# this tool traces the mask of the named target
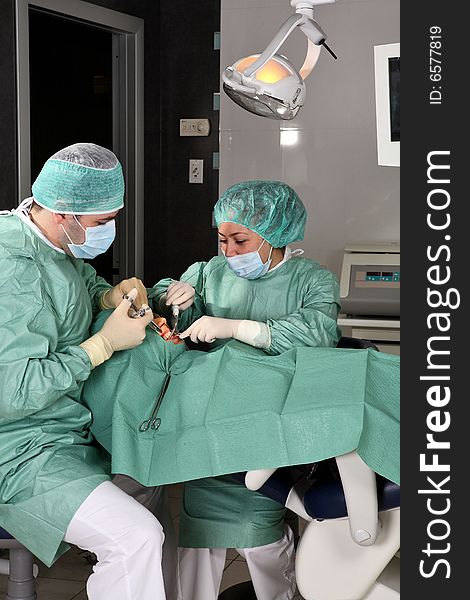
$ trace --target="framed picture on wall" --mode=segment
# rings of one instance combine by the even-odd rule
[[[400,166],[400,43],[374,46],[375,82],[376,114],[378,164],[386,166]]]

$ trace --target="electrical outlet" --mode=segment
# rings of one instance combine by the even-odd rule
[[[189,164],[189,183],[203,183],[203,159],[190,159]]]

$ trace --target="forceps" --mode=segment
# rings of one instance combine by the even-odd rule
[[[139,432],[145,432],[150,428],[156,430],[160,427],[161,419],[157,417],[158,411],[160,407],[163,400],[164,395],[168,387],[170,380],[170,376],[171,375],[167,374],[159,394],[156,401],[154,408],[151,413],[150,417],[142,422],[139,428]]]

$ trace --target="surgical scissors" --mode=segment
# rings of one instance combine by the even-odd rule
[[[170,379],[170,374],[167,374],[159,394],[155,405],[149,418],[141,423],[139,430],[141,432],[145,432],[150,428],[156,430],[160,427],[161,423],[161,419],[157,417],[158,411],[160,407],[163,400],[164,395],[168,387]]]

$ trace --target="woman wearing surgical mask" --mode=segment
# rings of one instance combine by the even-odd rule
[[[178,281],[163,280],[153,288],[161,307],[178,304],[182,311],[179,323],[180,337],[220,345],[233,338],[274,355],[296,347],[309,346],[335,347],[340,335],[336,321],[340,309],[338,283],[334,275],[314,261],[298,256],[301,251],[291,250],[288,244],[303,239],[307,211],[296,192],[285,183],[274,181],[246,181],[228,188],[215,205],[214,211],[222,255],[191,266]],[[186,484],[180,524],[179,557],[179,600],[213,600],[217,598],[225,562],[226,548],[235,548],[246,559],[258,600],[291,600],[295,593],[293,534],[289,527],[284,525],[285,508],[275,502],[234,482],[228,476],[194,481]],[[227,398],[227,402],[234,402],[237,398]]]

